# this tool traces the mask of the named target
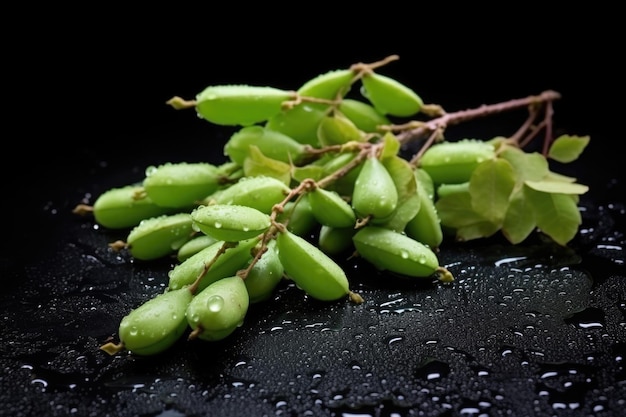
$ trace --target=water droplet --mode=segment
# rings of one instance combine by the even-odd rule
[[[216,294],[211,296],[207,299],[206,305],[209,310],[210,311],[215,313],[220,312],[224,305],[224,300],[222,296]]]
[[[573,314],[569,317],[565,319],[566,323],[575,325],[576,326],[585,329],[601,328],[604,327],[605,313],[601,309],[593,307],[589,307],[579,312]]]
[[[153,174],[157,171],[157,167],[153,165],[149,165],[145,170],[145,176],[148,177]]]
[[[440,379],[448,375],[450,371],[450,367],[447,363],[437,360],[438,359],[429,358],[418,364],[417,370],[415,374],[416,377],[427,380],[435,380]]]
[[[217,221],[214,223],[214,227],[218,229],[222,228],[222,223]]]

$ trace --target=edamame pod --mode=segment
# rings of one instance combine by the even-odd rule
[[[362,78],[362,95],[369,100],[376,109],[382,114],[403,117],[413,116],[419,112],[423,105],[422,99],[410,88],[394,79],[374,72],[366,73]]]
[[[353,237],[353,242],[359,255],[380,270],[386,270],[410,277],[431,277],[439,267],[438,259],[435,253],[427,246],[401,233],[381,227],[368,225],[358,230]]]
[[[353,247],[352,237],[356,233],[356,229],[353,227],[348,227],[338,228],[322,225],[319,232],[318,239],[318,247],[325,253],[331,255],[337,255],[347,251]]]
[[[210,284],[222,278],[236,274],[241,269],[245,268],[252,256],[252,250],[260,240],[256,237],[248,240],[241,241],[233,246],[229,247],[215,259],[219,252],[224,249],[225,241],[218,241],[195,254],[176,266],[168,272],[169,286],[172,289],[177,289],[182,287],[191,285],[201,276],[198,289],[201,290]]]
[[[360,142],[363,138],[362,132],[357,128],[355,124],[346,117],[340,114],[337,114],[332,116],[325,116],[320,122],[317,133],[319,143],[323,146],[341,145],[353,141]]]
[[[418,189],[417,193],[420,200],[419,210],[416,214],[405,226],[405,233],[410,237],[428,246],[433,250],[437,249],[443,240],[443,232],[440,220],[433,200],[428,195],[426,191],[422,185],[418,183]]]
[[[190,337],[208,341],[216,341],[224,339],[242,325],[249,306],[249,298],[244,281],[239,276],[229,276],[216,281],[197,294],[188,305],[186,312],[187,321],[192,330]]]
[[[460,193],[465,193],[469,192],[469,182],[463,182],[465,183],[445,184],[440,184],[437,188],[437,198],[442,198],[453,194]]]
[[[190,213],[176,213],[178,214],[165,215],[148,219],[142,221],[129,232],[126,241],[127,248],[133,257],[140,260],[151,260],[160,258],[173,253],[179,249],[182,245],[192,238],[194,232],[192,226],[193,222]]]
[[[283,182],[275,178],[267,176],[257,176],[253,177],[245,177],[229,187],[214,194],[211,198],[215,202],[219,204],[239,205],[251,207],[267,214],[271,213],[273,206],[283,200],[290,191],[290,188]]]
[[[320,225],[315,217],[308,198],[306,197],[296,201],[289,201],[285,206],[283,211],[279,213],[276,219],[280,223],[285,224],[288,230],[298,235],[303,236],[312,231],[316,227]]]
[[[193,237],[188,241],[180,247],[177,253],[177,258],[179,262],[181,262],[209,246],[218,241],[218,240],[208,235],[202,233],[198,233],[197,235]]]
[[[393,179],[383,164],[377,157],[371,156],[365,160],[356,180],[352,197],[352,206],[358,215],[364,217],[371,216],[375,218],[384,218],[392,214],[397,207],[399,196]]]
[[[157,204],[165,207],[186,208],[195,206],[198,202],[218,189],[219,185],[218,167],[208,163],[186,163],[167,163],[157,167],[153,166],[147,168],[143,184],[146,194]]]
[[[259,126],[249,126],[241,129],[233,134],[224,146],[224,154],[243,167],[245,159],[250,155],[250,146],[253,145],[258,147],[262,154],[270,158],[285,162],[292,162],[297,165],[306,154],[306,146],[282,133],[266,128]]]
[[[173,345],[182,335],[188,327],[186,316],[186,311],[193,297],[188,288],[181,288],[177,290],[167,290],[163,293],[159,294],[133,310],[121,320],[119,327],[119,334],[121,345],[133,354],[145,356],[161,353]]]
[[[339,105],[339,111],[352,121],[357,128],[364,132],[373,133],[378,131],[379,126],[390,125],[391,123],[389,119],[370,104],[353,99],[344,98]]]
[[[191,217],[193,221],[193,226],[208,235],[213,237],[217,240],[232,242],[236,242],[252,238],[265,232],[271,226],[270,216],[252,207],[237,205],[214,204],[216,205],[200,206],[191,212]]]
[[[300,96],[320,98],[328,100],[334,100],[343,96],[349,91],[354,75],[354,71],[347,69],[340,69],[327,72],[319,75],[303,84],[297,91]]]
[[[266,121],[282,111],[283,102],[297,98],[297,93],[272,87],[262,86],[236,85],[219,85],[217,86],[209,86],[196,96],[196,110],[199,116],[214,124],[230,126],[240,125],[247,126]]]
[[[251,303],[256,303],[264,301],[270,298],[277,286],[283,278],[284,268],[278,256],[278,252],[276,246],[276,239],[271,239],[267,245],[267,249],[249,271],[245,278],[244,282],[246,286]]]
[[[142,185],[129,185],[123,187],[110,189],[101,194],[94,203],[92,208],[95,221],[101,226],[112,229],[120,229],[133,227],[139,224],[143,220],[171,213],[173,209],[158,205],[148,196],[144,192]]]
[[[341,195],[353,195],[354,185],[362,168],[363,164],[358,164],[343,176],[331,183],[327,189],[331,189],[337,192]],[[330,159],[323,167],[323,171],[325,176],[331,175],[337,172],[354,159],[358,155],[354,152],[343,152]]]
[[[331,190],[327,190],[319,187],[315,187],[306,196],[310,204],[313,215],[320,224],[337,228],[354,227],[356,220],[356,216],[350,204],[345,200],[336,192]]]
[[[419,161],[419,167],[428,173],[435,184],[454,184],[468,182],[475,168],[482,162],[488,159],[495,158],[495,149],[493,144],[481,140],[473,139],[465,139],[454,142],[450,142],[446,141],[437,143],[433,145],[425,151]]]
[[[306,102],[289,109],[285,110],[268,120],[265,127],[271,130],[285,134],[300,143],[315,147],[319,147],[317,132],[318,126],[322,118],[326,115],[325,109],[310,105]]]
[[[276,238],[279,257],[287,276],[294,281],[296,285],[312,298],[323,301],[333,301],[344,297],[350,293],[348,279],[343,269],[333,260],[320,249],[305,239],[284,229]]]

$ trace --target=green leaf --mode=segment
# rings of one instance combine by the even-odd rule
[[[395,135],[390,132],[386,132],[382,139],[384,143],[382,153],[381,160],[391,157],[397,156],[400,150],[400,143]]]
[[[486,160],[478,165],[472,174],[469,186],[469,190],[471,197],[471,204],[474,211],[481,214],[484,218],[493,223],[500,224],[503,220],[507,211],[509,203],[509,198],[515,186],[516,180],[515,173],[511,164],[506,159],[494,159],[490,160]]]
[[[543,180],[552,181],[568,182],[573,183],[577,181],[577,179],[573,177],[568,176],[558,173],[551,171],[543,178]]]
[[[492,236],[500,230],[500,225],[487,221],[484,221],[475,223],[459,228],[456,232],[456,241],[467,241],[475,239],[486,238]]]
[[[499,157],[508,161],[512,166],[518,179],[520,188],[524,180],[540,180],[548,174],[549,170],[549,164],[545,157],[539,153],[528,153],[516,147],[511,146],[507,146],[499,153]]]
[[[586,147],[590,140],[590,136],[578,136],[562,135],[554,140],[550,147],[548,154],[548,157],[562,163],[568,163],[577,159]]]
[[[385,222],[380,224],[380,226],[396,231],[400,232],[404,230],[408,222],[414,217],[415,217],[421,205],[421,200],[417,194],[413,194],[399,202],[394,212],[390,218],[385,220]]]
[[[487,220],[472,209],[471,198],[469,192],[458,192],[438,199],[435,205],[436,209],[441,221],[441,225],[450,228],[456,229],[474,224],[480,222]]]
[[[258,147],[254,145],[250,145],[250,154],[244,161],[243,165],[244,175],[249,177],[262,176],[267,176],[275,178],[281,181],[287,185],[289,185],[291,180],[291,165],[284,162],[273,159],[267,157],[260,151]]]
[[[502,227],[502,232],[506,239],[513,244],[517,244],[523,241],[535,230],[536,226],[535,217],[532,208],[526,198],[522,188],[511,196],[509,206]]]
[[[578,195],[586,193],[588,191],[589,187],[581,184],[561,181],[547,180],[542,181],[525,181],[525,184],[529,187],[537,191],[548,193],[569,194],[573,194]]]
[[[525,196],[532,207],[536,220],[537,227],[544,233],[550,237],[557,243],[564,246],[575,236],[582,221],[581,215],[574,199],[569,195],[565,194],[541,192],[525,186],[524,190]]]
[[[326,174],[324,167],[319,165],[310,164],[305,166],[299,167],[292,167],[291,174],[296,181],[301,182],[306,179],[312,179],[317,181],[323,178]]]

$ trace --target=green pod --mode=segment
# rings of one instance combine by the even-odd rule
[[[140,260],[151,260],[160,258],[171,254],[177,251],[181,246],[192,238],[193,234],[193,222],[189,213],[178,213],[170,215],[165,215],[148,219],[142,221],[129,232],[126,241],[127,248],[133,257]]]
[[[438,248],[443,240],[443,232],[440,220],[435,205],[434,200],[430,198],[424,188],[418,183],[418,196],[420,200],[419,210],[413,218],[407,222],[404,231],[410,237],[434,249]]]
[[[280,223],[285,224],[288,230],[298,235],[303,236],[315,229],[319,224],[314,214],[309,201],[308,198],[303,198],[297,201],[290,201],[284,206],[284,210],[277,216],[276,220]]]
[[[358,230],[352,239],[357,252],[360,256],[380,270],[386,270],[409,277],[432,277],[439,267],[438,259],[435,253],[427,246],[401,233],[385,228],[368,225]]]
[[[392,214],[398,205],[399,196],[393,179],[382,162],[377,157],[370,157],[365,160],[356,180],[352,197],[352,205],[357,214],[364,217],[369,216],[382,219]]]
[[[279,258],[288,277],[294,281],[296,285],[312,298],[323,301],[333,301],[344,297],[350,293],[348,279],[342,268],[319,248],[303,238],[286,230],[276,236]]]
[[[291,189],[283,182],[275,178],[267,176],[256,176],[254,177],[245,177],[229,187],[219,191],[212,196],[213,200],[218,204],[240,205],[254,208],[264,213],[269,214],[276,203],[280,203],[287,195]]]
[[[451,195],[459,193],[469,193],[469,182],[463,182],[465,183],[447,184],[440,184],[437,188],[437,198],[442,198]]]
[[[233,134],[226,143],[224,147],[224,154],[239,165],[243,166],[245,160],[250,154],[250,146],[253,145],[258,147],[262,154],[269,158],[285,162],[292,162],[297,165],[306,155],[306,147],[302,144],[294,139],[280,132],[274,131],[268,128],[259,126],[249,126],[241,129]]]
[[[325,253],[332,256],[343,253],[353,248],[352,238],[356,232],[355,227],[348,227],[338,228],[322,225],[319,232],[318,239],[318,247]]]
[[[268,242],[267,249],[249,271],[245,278],[244,282],[246,286],[251,303],[258,303],[269,299],[277,286],[281,282],[284,272],[284,268],[278,256],[278,252],[276,246],[276,240],[273,239]]]
[[[181,262],[204,249],[209,246],[218,241],[218,240],[208,235],[204,234],[198,234],[181,246],[177,252],[177,260]]]
[[[208,163],[184,163],[167,163],[157,167],[151,166],[146,169],[146,176],[143,182],[145,193],[157,204],[165,207],[182,208],[194,207],[198,202],[218,189],[220,177],[216,166]]]
[[[297,141],[297,142],[315,147],[319,147],[317,132],[319,123],[326,114],[325,109],[310,105],[307,103],[302,103],[290,109],[285,110],[269,119],[264,126],[270,130],[282,133]]]
[[[142,186],[138,185],[130,185],[122,187],[110,189],[101,194],[96,200],[93,205],[93,213],[96,223],[104,227],[111,229],[121,229],[134,227],[142,221],[142,220],[171,213],[172,209],[158,205],[149,197],[145,194]]]
[[[158,354],[170,348],[182,335],[188,327],[186,316],[186,311],[193,297],[188,288],[181,288],[177,290],[168,290],[147,301],[122,318],[119,327],[119,336],[124,348],[137,355],[145,356]]]
[[[235,242],[252,238],[265,232],[271,226],[270,216],[256,209],[247,206],[215,204],[207,206],[199,206],[191,212],[194,228],[218,240],[230,242]]]
[[[318,126],[317,134],[320,145],[324,146],[341,145],[353,141],[361,142],[363,138],[363,135],[353,122],[346,117],[340,114],[335,114],[335,115],[323,117]]]
[[[482,162],[486,160],[495,158],[495,149],[493,145],[484,141],[475,139],[465,139],[454,142],[440,142],[433,145],[425,151],[419,161],[419,167],[428,173],[435,184],[454,184],[468,182],[476,167]]]
[[[356,220],[356,216],[350,204],[345,200],[336,192],[331,190],[327,190],[316,186],[315,188],[306,194],[314,216],[320,224],[337,228],[354,227]]]
[[[358,164],[343,176],[334,181],[328,188],[337,192],[341,195],[352,195],[354,190],[354,185],[362,168],[362,164]],[[353,160],[357,154],[353,152],[341,152],[329,161],[323,166],[323,171],[325,176],[331,175],[338,171]]]
[[[343,99],[338,108],[341,113],[354,123],[357,128],[364,132],[371,133],[379,132],[379,126],[390,125],[391,121],[374,107],[367,103],[353,99]]]
[[[219,279],[236,274],[241,269],[245,268],[252,257],[252,250],[259,241],[258,237],[242,241],[228,248],[215,259],[225,242],[223,241],[218,241],[186,259],[168,272],[169,284],[169,288],[176,289],[191,285],[201,276],[198,289],[201,290]],[[207,270],[207,267],[213,260],[214,262]]]
[[[369,100],[376,109],[382,114],[401,117],[408,117],[417,114],[421,109],[423,105],[422,99],[410,88],[394,79],[374,72],[366,73],[362,78],[362,95]]]
[[[242,325],[250,304],[246,286],[241,278],[237,276],[229,276],[216,281],[197,294],[189,304],[186,311],[187,322],[199,339],[209,341],[216,341],[224,339]]]
[[[298,95],[307,97],[322,98],[320,99],[333,100],[343,97],[349,90],[355,75],[353,71],[348,69],[342,69],[340,70],[334,70],[319,75],[303,84],[297,91]]]
[[[296,98],[295,92],[264,86],[234,85],[219,85],[217,86],[209,86],[196,96],[196,110],[199,116],[208,121],[217,125],[234,126],[247,126],[266,121],[282,111],[283,102]]]

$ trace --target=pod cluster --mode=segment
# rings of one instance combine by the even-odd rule
[[[194,108],[198,116],[214,124],[240,127],[223,145],[224,164],[173,162],[147,168],[141,181],[108,190],[98,197],[91,208],[95,221],[104,228],[128,230],[126,241],[111,246],[125,249],[134,259],[145,262],[165,257],[175,259],[175,265],[168,273],[168,289],[124,315],[118,330],[119,343],[107,343],[101,348],[112,354],[124,349],[138,355],[152,355],[165,351],[186,334],[189,340],[217,341],[226,338],[242,326],[251,304],[270,300],[281,280],[292,281],[307,297],[328,303],[346,299],[359,303],[364,300],[352,291],[348,276],[339,264],[349,258],[359,257],[377,269],[410,279],[450,282],[454,277],[439,264],[437,253],[449,226],[442,222],[437,199],[442,195],[459,195],[472,187],[469,180],[484,161],[497,160],[497,144],[477,141],[431,146],[417,164],[400,157],[401,143],[388,128],[394,119],[414,117],[426,107],[418,94],[400,82],[377,72],[378,66],[360,65],[320,74],[293,91],[246,85],[209,86],[190,101],[175,97],[167,103],[176,108]]]

